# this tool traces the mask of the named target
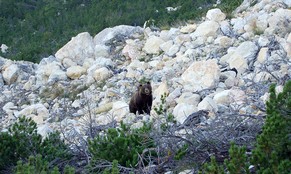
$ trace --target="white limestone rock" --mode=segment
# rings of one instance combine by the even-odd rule
[[[198,110],[204,110],[212,112],[216,112],[218,111],[218,107],[214,100],[211,98],[207,96],[198,104]]]
[[[160,45],[160,49],[165,52],[168,52],[169,50],[174,44],[172,40],[168,40],[170,41],[165,42]]]
[[[195,31],[197,27],[197,25],[195,24],[189,24],[187,25],[182,27],[180,30],[181,33],[191,33]]]
[[[267,13],[262,13],[264,14],[260,14],[255,21],[255,25],[253,29],[254,29],[254,32],[264,32],[268,27],[268,20],[267,20],[269,16]]]
[[[171,57],[175,56],[178,51],[180,50],[180,46],[177,45],[173,45],[173,47],[172,45],[166,53],[166,55],[167,55]]]
[[[134,34],[140,34],[144,31],[143,30],[141,27],[137,27],[124,25],[120,25],[112,28],[107,28],[98,33],[94,38],[94,41],[95,45],[104,45],[114,38],[114,37],[119,36],[127,36],[127,37]]]
[[[279,8],[276,12],[269,16],[268,21],[269,26],[264,33],[272,35],[273,34],[278,34],[278,35],[283,37],[290,32],[291,24],[289,20],[291,17],[291,10],[289,9],[287,9]]]
[[[196,106],[184,103],[180,103],[176,105],[173,111],[173,116],[174,114],[175,120],[176,120],[181,124],[183,124],[186,119],[187,119],[189,115],[197,111],[197,107]]]
[[[49,117],[49,112],[48,110],[43,104],[39,103],[37,104],[30,105],[26,107],[19,112],[18,112],[16,116],[18,117],[21,116],[25,116],[30,117],[38,124],[43,124],[45,120]]]
[[[168,86],[166,81],[162,81],[164,82],[160,83],[158,87],[154,90],[153,94],[155,97],[160,99],[161,95],[165,95],[164,94],[168,95],[169,93],[169,91]]]
[[[131,44],[127,44],[127,46],[126,44],[122,51],[122,55],[129,59],[133,60],[140,59],[142,56],[142,54],[139,48],[135,45]]]
[[[71,41],[70,41],[59,50],[56,52],[55,56],[58,61],[63,62],[64,59],[66,58],[70,59],[78,65],[82,66],[86,59],[91,58],[95,59],[95,51],[94,49],[95,45],[92,37],[88,32],[84,32],[77,35],[77,36],[72,38]]]
[[[230,68],[236,68],[239,74],[243,73],[248,67],[248,59],[252,60],[254,56],[255,56],[258,49],[258,48],[255,43],[254,43],[250,41],[245,41],[238,46],[233,53],[231,53],[229,58],[227,61],[229,64]]]
[[[269,47],[265,47],[261,48],[258,54],[257,58],[257,62],[261,63],[261,64],[265,62],[267,59],[268,54],[267,54],[269,49],[267,48]]]
[[[68,77],[67,76],[65,71],[58,69],[60,70],[53,71],[48,78],[47,82],[49,83],[53,83],[52,84],[57,82],[60,81],[66,81]]]
[[[67,77],[65,73],[66,72],[62,72],[62,67],[61,63],[57,61],[55,57],[51,56],[47,57],[49,58],[43,58],[40,62],[36,70],[36,84],[37,86],[41,86],[47,83],[50,78],[50,81],[55,80],[60,80]],[[59,79],[57,79],[57,74],[60,74]],[[65,77],[61,76],[64,75]],[[59,72],[61,73],[58,73]]]
[[[143,48],[143,51],[148,54],[159,54],[160,50],[160,45],[162,45],[165,41],[159,37],[155,36],[152,36],[147,39],[145,44]]]
[[[200,101],[200,97],[201,98],[199,94],[195,94],[191,92],[183,92],[179,98],[177,99],[176,100],[177,103],[183,103],[191,105],[197,106]]]
[[[223,48],[227,48],[231,46],[232,44],[232,39],[226,36],[221,36],[217,38],[216,38],[214,42],[214,44],[216,44]]]
[[[267,38],[268,37],[260,36],[258,40],[258,45],[261,47],[266,47],[270,42],[271,41]]]
[[[101,67],[103,68],[100,68],[94,71],[93,76],[93,78],[96,80],[94,81],[100,82],[98,81],[103,81],[111,77],[112,76],[112,72],[105,67]]]
[[[243,90],[232,88],[234,89],[226,90],[222,91],[216,94],[213,99],[216,103],[216,104],[220,104],[228,106],[230,104],[238,104],[240,105],[245,102],[246,97],[244,91],[241,91]]]
[[[2,74],[0,72],[0,87],[4,85],[4,82]]]
[[[72,66],[77,66],[77,63],[72,60],[73,59],[68,58],[64,58],[62,62],[62,65],[66,68],[68,68]]]
[[[9,85],[15,82],[16,82],[17,79],[19,75],[20,71],[19,67],[15,64],[12,64],[8,65],[9,66],[3,68],[3,74],[2,72],[3,78],[5,83]]]
[[[4,108],[2,108],[5,113],[10,117],[12,116],[15,110],[17,110],[17,106],[15,106],[13,102],[8,102],[2,107]]]
[[[49,123],[45,123],[47,124],[39,125],[37,129],[37,133],[41,135],[43,139],[47,137],[50,133],[54,132],[52,128],[50,128]]]
[[[215,87],[218,83],[220,74],[220,70],[218,66],[217,62],[214,58],[210,60],[204,61],[199,61],[192,63],[188,69],[183,73],[181,77],[184,85],[189,85],[193,92],[198,91],[204,89],[210,89]]]
[[[80,66],[72,66],[68,68],[66,72],[66,75],[71,79],[77,79],[82,75],[86,73],[86,69]]]
[[[101,57],[107,57],[109,56],[109,52],[110,48],[109,46],[103,45],[97,44],[99,45],[95,45],[94,51],[95,55],[96,58]]]
[[[245,19],[244,19],[240,17],[239,18],[235,18],[231,19],[231,24],[233,25],[233,29],[237,34],[241,34],[245,33],[244,27],[246,23]]]
[[[216,37],[218,29],[219,29],[219,24],[217,22],[213,21],[206,21],[202,23],[197,27],[197,28],[194,33],[191,34],[192,39],[194,37],[204,36],[202,37],[210,37],[208,36]]]
[[[206,17],[207,19],[218,22],[223,21],[226,17],[226,16],[220,9],[216,8],[214,9],[212,9],[207,12]]]
[[[291,0],[283,0],[283,2],[289,7],[287,8],[291,8]]]
[[[173,108],[176,104],[176,100],[174,99],[177,99],[181,94],[181,88],[177,88],[169,94],[166,99],[166,103],[171,107],[173,106]]]
[[[129,106],[126,102],[122,101],[115,101],[117,102],[113,102],[111,111],[108,112],[113,116],[113,117],[116,121],[120,122],[128,113],[129,115]]]
[[[1,44],[1,48],[0,46],[1,50],[1,52],[4,53],[6,53],[8,48],[10,48],[5,44]]]

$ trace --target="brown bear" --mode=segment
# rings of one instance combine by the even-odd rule
[[[137,110],[138,112],[138,114],[144,114],[142,113],[150,114],[151,109],[152,105],[153,96],[152,95],[152,88],[150,82],[147,82],[147,83],[143,85],[141,83],[138,87],[137,91],[132,97],[130,101],[129,106],[130,113],[132,113],[136,114]]]

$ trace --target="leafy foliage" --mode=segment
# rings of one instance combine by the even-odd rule
[[[37,133],[37,126],[35,122],[30,118],[25,118],[24,116],[19,118],[19,121],[14,124],[8,131],[0,134],[0,171],[15,166],[18,160],[26,161],[29,156],[35,156],[39,154],[43,156],[43,159],[49,162],[58,159],[69,159],[70,155],[68,148],[60,138],[59,133],[52,133],[48,135],[49,136],[42,141],[42,136]]]
[[[108,130],[105,135],[98,135],[96,138],[89,142],[89,150],[92,156],[92,160],[104,159],[113,162],[111,161],[117,160],[121,165],[129,167],[133,167],[137,164],[138,160],[138,154],[142,154],[144,149],[154,147],[154,143],[147,133],[150,129],[150,126],[145,125],[145,126],[139,129],[131,131],[129,129],[125,124],[121,124],[121,128],[109,129]]]
[[[0,19],[1,27],[0,34],[1,42],[9,46],[8,53],[0,55],[15,60],[25,60],[37,62],[42,58],[53,54],[63,45],[69,41],[72,37],[81,32],[87,31],[93,35],[105,28],[123,24],[137,26],[143,26],[144,22],[148,20],[155,21],[154,25],[161,27],[171,25],[179,21],[183,21],[192,20],[201,17],[217,0],[165,0],[161,1],[151,0],[134,0],[118,1],[114,0],[110,1],[104,0],[68,0],[64,1],[56,0],[27,0],[23,1],[15,0],[8,0],[10,1],[0,0]],[[221,8],[229,12],[240,4],[243,0],[227,0],[222,2]],[[165,7],[181,7],[176,11],[168,12]],[[202,7],[202,9],[197,8]]]

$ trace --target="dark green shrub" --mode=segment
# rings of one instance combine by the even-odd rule
[[[43,174],[61,174],[61,173],[56,165],[53,169],[48,168],[50,167],[48,162],[40,155],[36,155],[38,156],[30,156],[27,163],[25,164],[24,165],[22,161],[18,161],[15,173],[18,174],[34,174],[38,173]],[[74,168],[67,166],[66,166],[63,173],[66,174],[73,174],[75,173]]]
[[[288,81],[285,86],[282,93],[276,94],[275,89],[275,85],[270,85],[270,100],[266,103],[267,107],[267,117],[261,134],[257,138],[255,148],[252,152],[251,159],[251,164],[255,166],[255,172],[265,174],[291,174],[291,163],[290,159],[291,153],[291,107],[291,81]],[[211,158],[211,164],[205,164],[201,173],[223,173],[222,168],[227,169],[230,174],[250,173],[248,168],[249,164],[249,161],[246,156],[244,147],[242,148],[237,147],[232,144],[230,150],[229,149],[230,160],[225,160],[225,167],[217,165],[215,158]]]
[[[112,167],[110,168],[106,168],[103,173],[104,174],[119,174],[118,163],[118,161],[117,160],[113,160],[112,165]]]
[[[232,143],[230,148],[229,150],[229,154],[230,158],[229,160],[225,160],[224,163],[229,173],[234,174],[244,174],[244,173],[248,174],[249,172],[249,166],[248,159],[246,153],[246,148],[244,147],[239,147]]]
[[[211,155],[211,159],[210,163],[205,163],[202,170],[202,171],[204,171],[199,173],[212,174],[225,174],[224,169],[228,169],[226,170],[231,174],[248,174],[249,172],[249,168],[248,170],[249,165],[248,164],[248,160],[246,154],[246,148],[244,147],[239,147],[237,146],[233,143],[231,143],[231,146],[229,150],[229,159],[224,161],[224,165],[219,165],[216,161],[215,157]]]
[[[104,159],[111,162],[117,160],[121,165],[129,167],[135,167],[138,161],[138,154],[142,154],[144,149],[154,147],[153,140],[149,137],[148,133],[151,127],[152,126],[145,125],[140,129],[134,130],[130,130],[125,124],[121,124],[121,128],[108,129],[105,135],[98,135],[96,138],[89,142],[89,150],[92,156],[92,161],[97,160]]]
[[[24,117],[20,117],[22,118],[19,118],[19,122],[17,122],[11,127],[7,133],[1,133],[0,136],[0,170],[4,169],[5,167],[10,165],[12,164],[16,164],[17,161],[22,159],[26,159],[31,155],[36,155],[42,140],[42,137],[38,134],[37,133],[37,127],[36,123],[31,120]]]
[[[276,94],[275,89],[275,85],[270,86],[270,100],[266,103],[267,107],[267,116],[265,124],[263,128],[262,134],[258,135],[256,146],[253,152],[252,162],[256,167],[257,172],[266,174],[270,173],[291,173],[291,163],[290,159],[291,153],[291,94],[291,81],[288,81],[285,86],[282,93]]]
[[[29,156],[35,156],[39,154],[43,156],[46,161],[50,162],[54,160],[56,164],[57,160],[56,159],[60,160],[64,160],[70,157],[69,149],[60,138],[59,133],[52,133],[48,135],[49,136],[42,141],[42,136],[37,133],[37,126],[35,122],[30,118],[20,117],[18,122],[15,123],[8,131],[4,133],[0,133],[0,171],[5,170],[11,170],[18,160],[27,161]]]
[[[202,171],[199,171],[199,174],[224,174],[223,167],[219,165],[218,164],[216,161],[215,157],[213,156],[211,156],[211,160],[210,163],[205,163],[203,166],[203,167]]]

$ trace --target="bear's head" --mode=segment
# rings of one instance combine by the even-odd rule
[[[147,82],[147,83],[143,85],[141,83],[138,87],[139,94],[144,95],[148,95],[148,96],[152,95],[152,88],[150,82]]]

